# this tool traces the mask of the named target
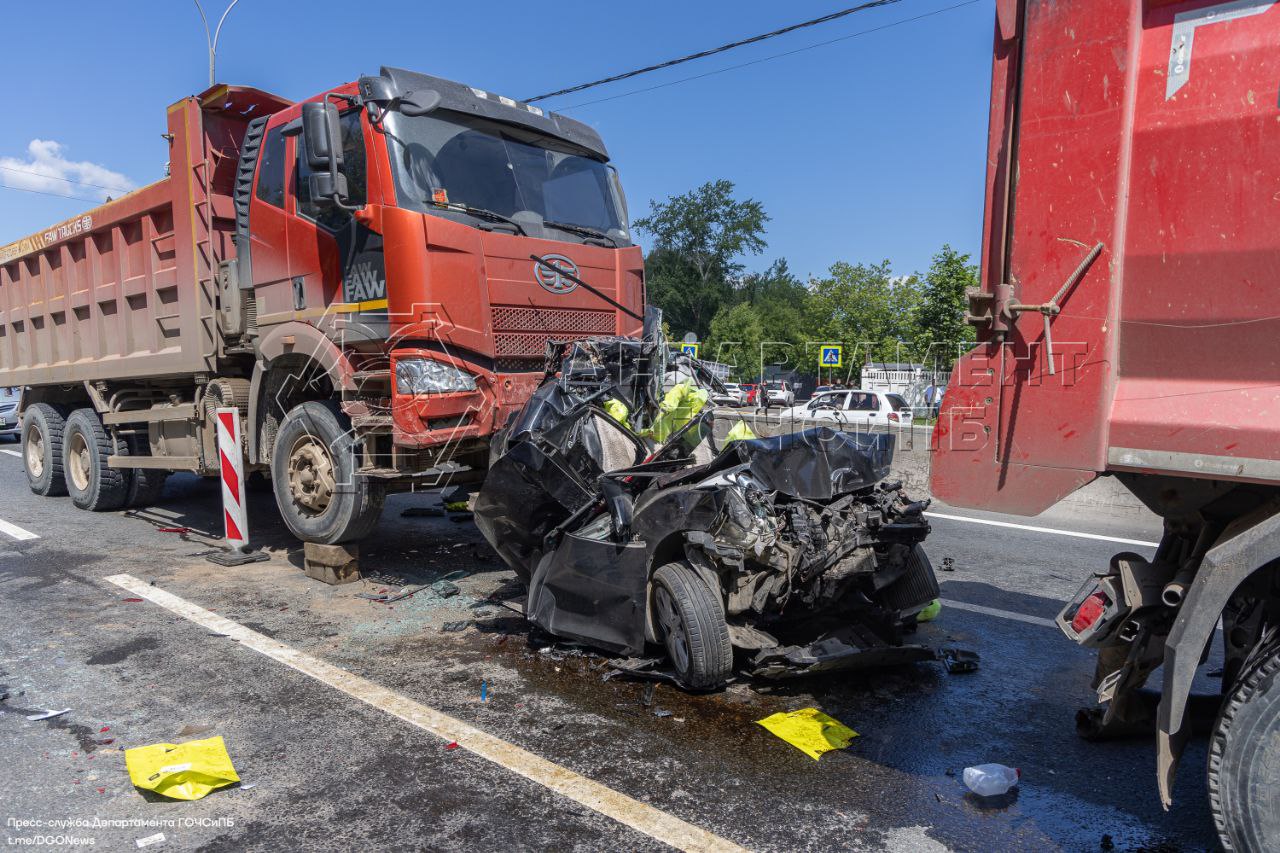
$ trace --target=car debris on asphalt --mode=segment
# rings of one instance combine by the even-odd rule
[[[26,716],[27,721],[39,721],[51,719],[68,713],[73,709],[68,708],[60,710],[50,710]]]
[[[561,345],[540,387],[493,443],[491,470],[475,501],[475,521],[486,539],[528,588],[526,618],[554,636],[580,641],[622,656],[644,656],[654,645],[664,645],[675,680],[690,690],[716,689],[727,683],[735,666],[752,677],[776,678],[938,659],[934,649],[904,642],[921,612],[939,597],[937,581],[921,544],[930,531],[925,501],[911,501],[898,482],[886,482],[896,441],[892,433],[844,432],[824,427],[757,438],[733,411],[704,407],[714,381],[701,363],[686,356],[670,357],[659,334],[640,338],[588,338]]]

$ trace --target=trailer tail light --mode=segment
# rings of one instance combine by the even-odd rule
[[[1094,625],[1104,613],[1109,603],[1106,597],[1099,591],[1091,594],[1082,602],[1071,622],[1072,629],[1078,633],[1082,633]]]

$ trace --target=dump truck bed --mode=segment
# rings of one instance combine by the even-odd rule
[[[1034,515],[1103,472],[1133,472],[1266,483],[1280,481],[1280,184],[1280,115],[1275,88],[1280,75],[1280,9],[1273,3],[1111,2],[1088,0],[1070,3],[998,2],[982,274],[991,321],[980,326],[980,345],[956,367],[935,435],[934,494],[950,503]],[[1045,304],[1056,297],[1060,313],[1050,319],[1052,355],[1042,314],[1012,306]],[[1100,244],[1097,259],[1072,275]]]
[[[214,275],[219,261],[234,257],[235,212],[232,198],[239,145],[249,118],[279,108],[287,102],[254,89],[220,86],[170,106],[167,118],[170,176],[0,249],[0,385],[72,384],[101,379],[177,376],[214,371],[221,344],[216,333]]]

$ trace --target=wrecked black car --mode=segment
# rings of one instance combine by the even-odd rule
[[[908,500],[898,483],[885,482],[894,449],[893,434],[847,433],[824,427],[760,437],[731,410],[706,407],[708,376],[696,360],[669,357],[662,341],[604,338],[567,343],[536,394],[495,440],[489,472],[475,502],[475,520],[488,541],[528,587],[526,617],[550,634],[632,657],[664,644],[677,681],[691,689],[714,689],[724,684],[736,667],[753,676],[776,677],[935,658],[933,650],[902,643],[920,611],[938,596],[937,582],[921,544],[929,532],[922,502]]]

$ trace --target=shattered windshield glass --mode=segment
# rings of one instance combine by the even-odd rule
[[[466,207],[516,221],[528,235],[578,242],[591,241],[620,246],[630,243],[624,198],[614,169],[567,142],[514,126],[449,111],[439,111],[429,115],[412,117],[393,112],[384,122],[400,206],[437,214],[455,213],[464,219]]]

